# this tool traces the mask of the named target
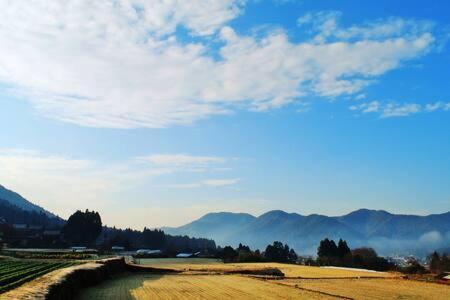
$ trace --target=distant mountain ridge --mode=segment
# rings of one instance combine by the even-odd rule
[[[429,251],[450,245],[450,212],[425,216],[394,214],[381,210],[360,209],[345,215],[333,217],[315,214],[305,216],[295,213],[289,213],[279,210],[270,211],[257,217],[248,214],[224,212],[216,213],[210,213],[188,224],[175,228],[163,228],[167,233],[210,238],[215,240],[218,245],[236,245],[240,243],[247,244],[254,248],[262,249],[276,239],[287,243],[301,253],[308,254],[314,254],[320,240],[326,237],[336,239],[343,238],[349,241],[351,247],[366,246],[373,247],[382,254],[411,254],[424,255]]]
[[[4,187],[4,186],[0,185],[0,200],[4,200],[10,204],[15,206],[26,211],[30,211],[41,212],[45,214],[50,217],[55,217],[55,215],[41,207],[37,205],[32,203],[17,193]]]

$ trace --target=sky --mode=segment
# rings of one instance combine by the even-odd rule
[[[445,0],[428,1],[410,0],[406,1],[306,0],[300,1],[212,0],[172,1],[116,0],[16,1],[0,0],[0,184],[14,190],[33,202],[65,218],[78,209],[99,210],[105,225],[136,228],[182,225],[209,212],[223,211],[246,212],[257,215],[275,209],[306,214],[341,215],[360,208],[383,209],[395,213],[426,214],[447,212],[450,207],[450,2]]]

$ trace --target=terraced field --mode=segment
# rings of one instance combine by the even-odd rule
[[[75,262],[55,261],[54,262],[48,261],[39,261],[17,260],[0,260],[0,294],[8,290],[16,287],[26,282],[36,278],[54,270],[70,266],[78,263]]]

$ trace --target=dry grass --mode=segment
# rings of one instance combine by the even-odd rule
[[[382,272],[370,272],[358,270],[336,269],[332,269],[308,266],[276,263],[240,263],[224,264],[216,260],[205,260],[199,259],[195,260],[187,259],[182,260],[168,259],[165,264],[163,259],[159,259],[155,260],[149,259],[141,262],[151,267],[165,268],[186,271],[204,271],[217,272],[234,270],[251,269],[276,268],[280,269],[287,277],[318,278],[337,278],[360,277],[394,277],[398,276],[397,274]]]
[[[293,287],[278,285],[272,283],[249,278],[235,275],[153,275],[134,274],[126,276],[122,276],[113,280],[107,281],[98,286],[87,289],[81,292],[78,299],[165,299],[163,300],[172,299],[332,299],[332,297],[325,297],[319,294],[301,290]]]
[[[302,280],[284,279],[275,283],[280,284],[294,286],[303,289],[331,294],[342,297],[346,297],[356,299],[422,299],[445,300],[450,299],[450,286],[441,284],[421,282],[402,279],[322,279],[316,280],[312,279]]]

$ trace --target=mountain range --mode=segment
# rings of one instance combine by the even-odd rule
[[[183,235],[213,239],[217,244],[222,246],[229,245],[236,246],[240,243],[248,245],[252,248],[264,250],[266,246],[276,240],[287,243],[299,253],[308,255],[315,254],[319,241],[326,237],[336,239],[344,238],[352,248],[364,246],[374,247],[381,255],[410,254],[424,256],[437,249],[450,249],[450,211],[445,213],[423,216],[413,215],[393,214],[383,210],[360,209],[342,216],[328,216],[316,214],[308,215],[302,215],[295,213],[289,213],[279,210],[270,211],[257,217],[250,214],[225,212],[209,213],[195,221],[179,227],[162,227],[165,232],[172,235]],[[25,211],[45,214],[49,218],[61,222],[62,220],[43,208],[30,202],[17,193],[0,185],[0,217],[7,214],[15,222],[28,217],[19,211]]]
[[[253,248],[264,249],[269,243],[278,240],[288,244],[301,254],[315,254],[320,240],[326,237],[334,239],[344,238],[351,247],[369,246],[374,248],[382,255],[410,254],[424,255],[436,249],[450,246],[450,212],[425,216],[393,214],[383,210],[360,209],[345,215],[333,217],[315,214],[309,215],[302,215],[295,213],[289,213],[279,210],[270,211],[257,217],[244,213],[232,213],[228,212],[210,213],[188,224],[175,228],[167,227],[163,228],[165,232],[171,234],[210,238],[215,240],[218,245],[231,245],[235,246],[240,243],[247,244]]]

